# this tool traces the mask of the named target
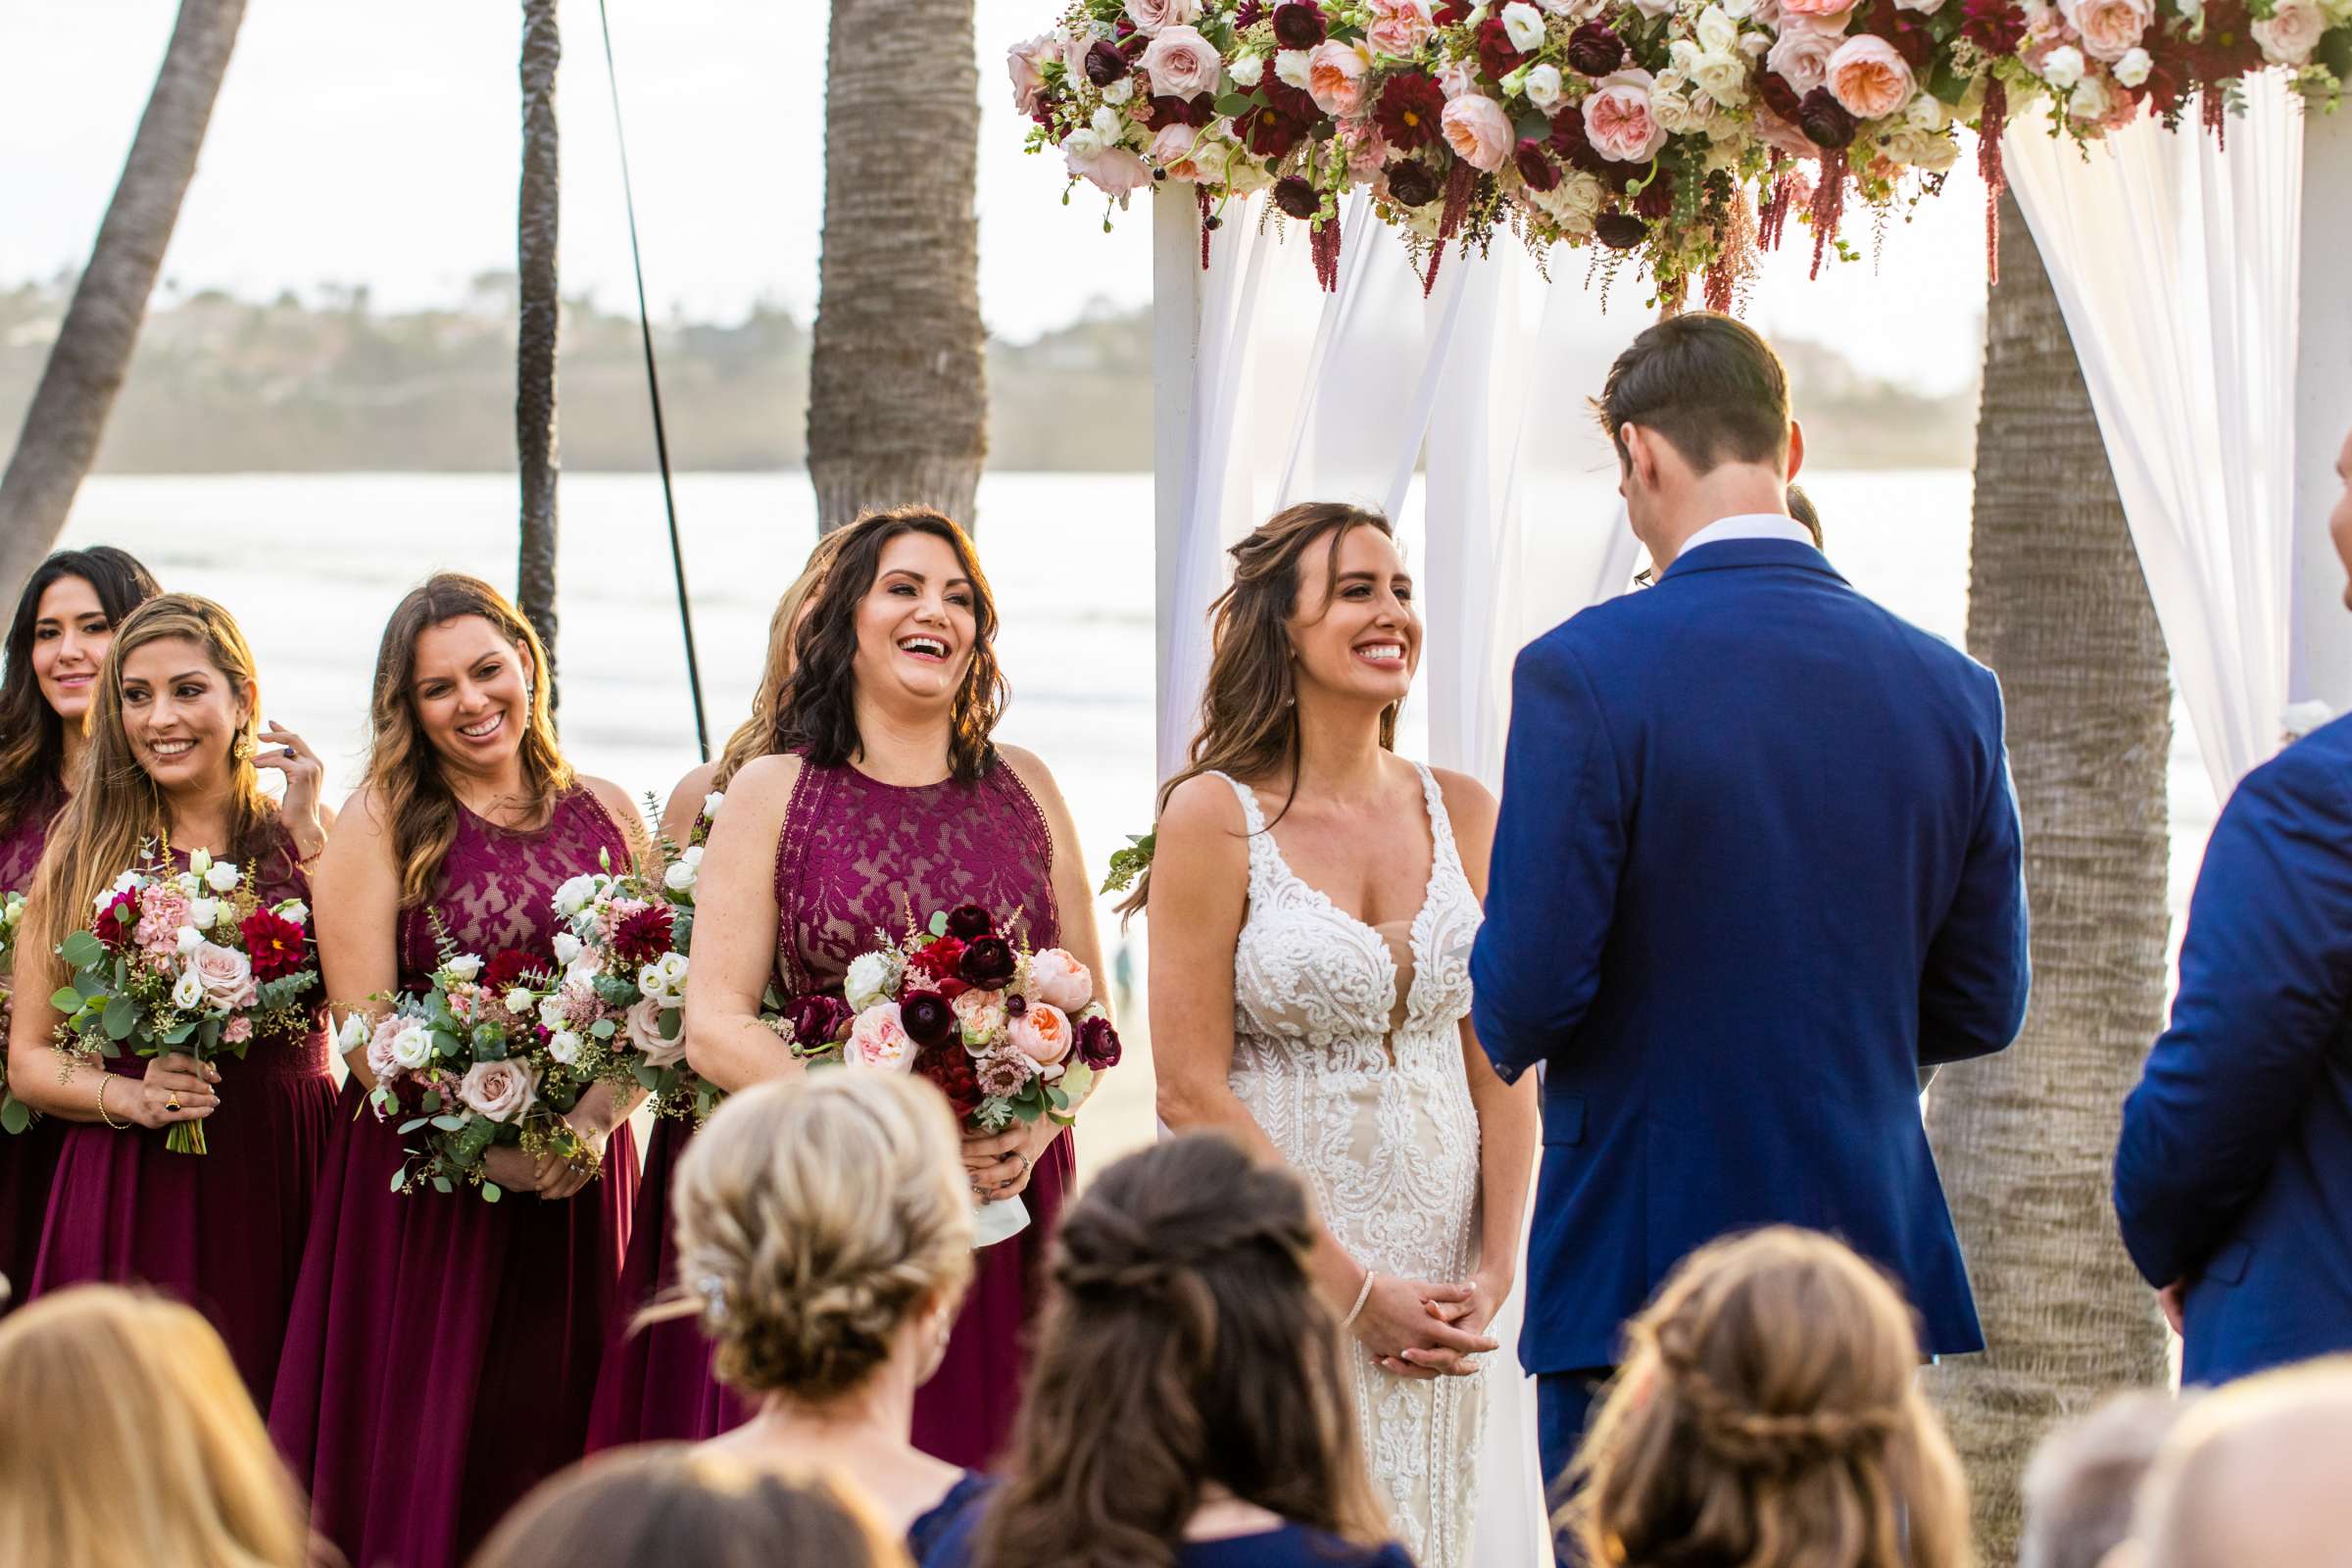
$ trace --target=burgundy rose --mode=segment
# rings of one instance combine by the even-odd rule
[[[1527,187],[1539,193],[1549,192],[1557,187],[1561,179],[1560,171],[1545,154],[1542,143],[1532,139],[1523,139],[1518,143],[1514,156],[1515,167]]]
[[[2016,52],[2029,29],[2024,10],[2013,0],[1964,0],[1961,36],[1987,55],[2004,58]]]
[[[1625,61],[1626,47],[1623,37],[1612,27],[1598,21],[1581,24],[1572,34],[1567,49],[1568,63],[1580,74],[1595,78],[1606,76],[1619,69]]]
[[[1124,1052],[1119,1037],[1107,1018],[1099,1015],[1082,1020],[1077,1028],[1075,1051],[1080,1060],[1089,1068],[1099,1072],[1117,1065]]]
[[[517,985],[535,966],[527,955],[514,950],[504,950],[493,954],[479,977],[479,984],[488,994],[501,995]]]
[[[612,944],[614,955],[624,964],[634,967],[655,963],[671,951],[674,913],[667,905],[652,905],[627,914],[615,926]]]
[[[1281,211],[1294,219],[1303,220],[1316,217],[1321,212],[1321,199],[1310,182],[1299,175],[1288,175],[1277,181],[1272,191],[1272,200]]]
[[[1286,49],[1310,49],[1326,40],[1327,27],[1319,6],[1300,0],[1291,0],[1276,8],[1272,17],[1275,39]]]
[[[1497,18],[1490,18],[1479,25],[1476,36],[1476,47],[1481,64],[1490,78],[1497,82],[1533,57],[1512,45],[1507,26]]]
[[[1443,179],[1427,165],[1415,160],[1405,159],[1389,165],[1385,171],[1389,195],[1393,202],[1405,207],[1421,207],[1439,198],[1444,188]]]
[[[959,968],[959,977],[973,987],[983,989],[1001,989],[1009,985],[1015,975],[1016,959],[1010,945],[1001,937],[991,935],[977,938],[963,949]]]
[[[99,909],[93,925],[93,932],[108,948],[121,949],[128,945],[140,914],[137,897],[133,891],[117,892],[109,903]]]
[[[1648,229],[1642,220],[1633,215],[1613,213],[1598,217],[1594,223],[1595,236],[1605,245],[1618,250],[1629,250],[1639,247],[1646,240]]]
[[[1089,50],[1085,58],[1085,72],[1089,80],[1098,87],[1107,87],[1128,74],[1130,63],[1127,56],[1116,46],[1107,41],[1098,40]]]
[[[1858,128],[1856,120],[1835,97],[1826,85],[1808,92],[1801,101],[1797,122],[1808,138],[1825,149],[1839,149],[1851,144]]]
[[[994,919],[988,910],[980,906],[967,904],[956,907],[949,913],[946,923],[948,936],[966,942],[994,931]]]
[[[967,945],[953,935],[934,941],[909,956],[908,965],[911,972],[936,979],[956,974]]]
[[[1392,76],[1383,86],[1374,115],[1384,138],[1393,149],[1409,153],[1438,140],[1442,134],[1442,121],[1446,102],[1443,89],[1435,79],[1424,73],[1408,72]]]
[[[1766,70],[1759,64],[1756,74],[1752,79],[1766,107],[1781,119],[1793,124],[1801,114],[1801,98],[1792,85],[1777,72]]]
[[[833,1042],[841,1028],[854,1016],[845,1000],[824,994],[813,994],[794,999],[785,1005],[782,1014],[796,1043],[805,1048],[813,1048]]]
[[[901,1023],[906,1034],[920,1047],[929,1050],[943,1046],[958,1035],[957,1021],[949,1001],[936,992],[912,992],[902,997],[900,1004]]]

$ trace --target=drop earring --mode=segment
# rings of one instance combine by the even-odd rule
[[[257,754],[257,746],[251,735],[241,733],[232,745],[231,755],[238,762],[249,762]]]

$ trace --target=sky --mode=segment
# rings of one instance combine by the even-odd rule
[[[223,288],[249,298],[364,284],[379,307],[452,303],[475,274],[514,267],[519,114],[515,68],[520,7],[506,0],[257,0],[250,7],[164,270],[171,289]],[[826,15],[824,0],[609,0],[653,309],[724,321],[766,300],[807,318],[814,310],[821,217]],[[80,267],[111,192],[172,28],[177,0],[0,0],[0,287]],[[1849,219],[1846,237],[1864,256],[1808,282],[1809,245],[1774,257],[1746,314],[1760,329],[1833,343],[1872,373],[1934,393],[1967,384],[1981,354],[1984,278],[1983,190],[1965,157],[1942,194],[1888,226],[1875,265],[1868,214]],[[975,0],[983,114],[979,192],[982,313],[993,333],[1022,341],[1073,319],[1099,300],[1132,308],[1150,301],[1150,213],[1141,201],[1103,232],[1104,201],[1088,186],[1069,194],[1057,158],[1025,154],[1003,65],[1006,45],[1052,24],[1058,0]],[[563,0],[565,56],[558,92],[564,142],[563,283],[616,308],[633,297],[627,233],[595,0]],[[1583,288],[1583,257],[1560,257],[1555,287]]]

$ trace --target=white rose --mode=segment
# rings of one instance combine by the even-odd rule
[[[559,888],[554,901],[557,911],[567,920],[575,915],[593,900],[598,890],[596,877],[584,874],[569,879]]]
[[[1531,103],[1548,113],[1560,102],[1563,94],[1563,77],[1556,66],[1542,64],[1526,71],[1523,86],[1525,94]]]
[[[557,996],[549,996],[539,1003],[537,1016],[542,1026],[552,1030],[565,1027],[569,1020],[562,999]]]
[[[1263,58],[1255,55],[1243,55],[1235,59],[1228,68],[1229,74],[1234,82],[1245,89],[1254,87],[1261,80],[1264,65]]]
[[[888,958],[880,953],[866,953],[852,961],[845,978],[845,999],[852,1008],[861,1013],[885,1000],[892,981],[892,966]]]
[[[508,1010],[516,1016],[527,1016],[533,1011],[537,1000],[531,991],[522,987],[515,987],[506,995],[505,1004]]]
[[[204,991],[201,982],[191,967],[181,971],[172,988],[172,1001],[174,1006],[183,1010],[197,1008],[204,1002]]]
[[[1301,90],[1306,90],[1310,79],[1310,50],[1282,50],[1275,55],[1274,62],[1277,78],[1284,83]]]
[[[389,1054],[397,1065],[408,1071],[419,1070],[430,1061],[433,1049],[429,1030],[419,1022],[412,1021],[398,1030],[391,1039]]]
[[[1505,31],[1514,49],[1523,52],[1531,52],[1542,48],[1547,36],[1543,14],[1525,0],[1512,0],[1499,13]]]
[[[1950,169],[1957,161],[1959,154],[1958,144],[1950,134],[1938,133],[1924,137],[1924,143],[1914,160],[1915,166],[1929,172],[1937,172]]]
[[[200,898],[190,902],[188,913],[190,926],[200,931],[210,929],[215,923],[219,907],[215,900]]]
[[[2045,55],[2041,74],[2048,84],[2061,90],[2071,89],[2082,80],[2086,67],[2085,59],[2082,51],[2070,45],[2062,45]]]
[[[481,957],[471,955],[463,955],[449,960],[443,967],[445,973],[456,980],[467,983],[477,977],[482,965]]]
[[[310,912],[309,906],[301,900],[287,900],[279,902],[273,911],[283,918],[298,923],[307,923]]]
[[[1740,30],[1736,21],[1719,6],[1711,6],[1700,16],[1696,31],[1696,40],[1702,50],[1711,54],[1730,54],[1740,47]]]
[[[1746,101],[1749,71],[1745,58],[1740,54],[1710,52],[1700,56],[1685,69],[1693,86],[1717,104],[1727,109],[1740,107]]]
[[[554,1031],[548,1040],[547,1047],[550,1057],[558,1063],[568,1066],[576,1061],[583,1043],[579,1035],[567,1029]]]
[[[672,892],[686,893],[693,890],[699,879],[699,865],[695,859],[683,858],[665,867],[663,875],[664,886]]]
[[[714,791],[706,795],[702,808],[702,814],[707,818],[714,820],[719,813],[724,800],[723,792]]]
[[[2098,121],[2108,113],[2110,106],[2108,90],[2104,79],[2094,75],[2087,75],[2077,84],[2069,98],[2068,110],[2071,116],[2085,121]]]
[[[2118,81],[2128,88],[2136,88],[2144,84],[2152,71],[2152,58],[2144,48],[2133,48],[2117,60],[2112,68],[2113,74]]]
[[[180,927],[176,935],[175,948],[179,956],[184,956],[191,955],[205,944],[206,939],[198,928],[192,925]]]
[[[558,963],[566,967],[579,957],[584,950],[584,945],[580,938],[568,932],[560,932],[553,938],[553,951]]]
[[[241,874],[239,869],[233,862],[216,862],[205,875],[205,882],[215,893],[227,894],[237,889]]]
[[[1951,124],[1950,110],[1932,93],[1923,92],[1917,95],[1907,107],[1904,113],[1905,120],[1913,128],[1932,133],[1940,133]]]

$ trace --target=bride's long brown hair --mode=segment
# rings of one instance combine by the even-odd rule
[[[1394,529],[1384,514],[1343,503],[1311,502],[1292,506],[1275,514],[1228,551],[1235,563],[1233,582],[1211,606],[1212,657],[1201,703],[1200,721],[1189,748],[1188,765],[1171,777],[1159,792],[1158,807],[1162,811],[1175,789],[1196,776],[1214,770],[1248,783],[1287,775],[1291,792],[1285,801],[1285,812],[1296,793],[1300,740],[1289,624],[1296,612],[1309,553],[1321,548],[1327,600],[1338,588],[1338,549],[1348,533],[1358,527],[1370,527],[1393,539]],[[1125,917],[1146,909],[1152,877],[1147,866],[1131,896],[1117,909]],[[1394,704],[1380,715],[1379,745],[1393,751],[1398,710]]]

